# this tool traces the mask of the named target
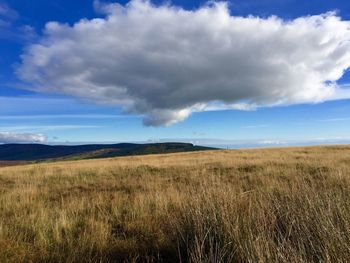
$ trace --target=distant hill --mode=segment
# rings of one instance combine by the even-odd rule
[[[80,159],[103,158],[122,156],[168,153],[208,150],[212,150],[216,148],[198,146],[188,143],[159,143],[145,144],[123,143],[118,144],[103,144],[81,145],[72,146],[60,145],[56,146],[40,144],[4,144],[0,145],[0,161],[31,161],[57,159]]]

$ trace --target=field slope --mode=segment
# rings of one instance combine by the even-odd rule
[[[350,146],[329,146],[323,147],[247,150],[229,150],[126,157],[17,166],[0,168],[0,262],[347,262],[350,257]]]

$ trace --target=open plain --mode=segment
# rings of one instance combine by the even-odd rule
[[[350,146],[324,146],[320,147],[213,151],[113,158],[105,159],[32,164],[0,168],[0,262],[347,262],[350,257]]]

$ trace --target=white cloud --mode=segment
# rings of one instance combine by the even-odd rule
[[[262,145],[277,145],[286,144],[288,143],[284,141],[274,140],[265,140],[257,142]]]
[[[28,130],[36,132],[39,131],[44,131],[59,130],[78,129],[90,129],[99,128],[103,128],[106,126],[94,125],[29,125],[25,125],[23,126],[0,126],[0,129],[8,131],[19,131],[24,130],[28,131]]]
[[[41,134],[24,133],[4,132],[0,132],[0,143],[41,143],[46,142],[47,138],[45,135]]]
[[[286,105],[298,103],[315,103],[333,99],[350,98],[350,92],[339,87],[336,83],[350,66],[350,21],[344,21],[333,13],[303,17],[286,21],[276,17],[263,18],[255,17],[239,17],[231,16],[226,3],[212,3],[192,11],[169,5],[156,6],[147,1],[133,0],[126,5],[94,3],[96,10],[105,13],[107,17],[89,20],[83,19],[72,26],[55,22],[48,23],[39,42],[28,46],[22,57],[22,63],[18,69],[18,74],[22,80],[31,83],[33,90],[45,92],[57,92],[67,94],[97,102],[122,106],[126,112],[145,115],[145,125],[170,125],[187,118],[192,112],[217,109],[232,109],[247,110],[263,106]]]

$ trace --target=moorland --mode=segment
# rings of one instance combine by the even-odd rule
[[[125,157],[18,165],[0,168],[0,262],[347,262],[350,257],[350,146],[324,146],[271,149],[237,150],[224,150]]]

